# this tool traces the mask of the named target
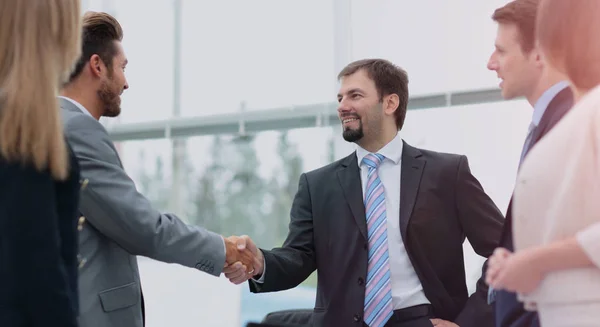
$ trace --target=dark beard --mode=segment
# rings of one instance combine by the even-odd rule
[[[104,109],[102,116],[109,117],[117,117],[121,111],[119,94],[117,92],[113,92],[110,88],[110,83],[104,82],[101,87],[97,93],[102,103],[103,103]]]
[[[343,132],[343,139],[349,142],[356,142],[363,138],[364,134],[361,121],[359,121],[359,125],[358,129],[345,128]]]

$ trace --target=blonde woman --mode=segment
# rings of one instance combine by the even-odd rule
[[[80,0],[0,0],[0,323],[1,327],[57,326],[66,327],[77,326],[77,212],[79,185],[79,175],[77,163],[65,142],[61,125],[57,95],[60,86],[67,78],[80,51]]]
[[[539,44],[547,62],[568,77],[577,102],[570,112],[531,150],[520,169],[513,204],[515,254],[499,248],[489,262],[488,279],[492,286],[518,292],[526,307],[538,310],[542,327],[600,326],[600,39],[597,34],[600,29],[600,0],[542,0],[539,8],[537,31]]]

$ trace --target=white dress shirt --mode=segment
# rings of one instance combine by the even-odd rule
[[[378,169],[379,177],[384,187],[387,222],[387,233],[393,309],[395,310],[422,304],[430,303],[426,297],[419,279],[409,258],[401,236],[400,225],[400,194],[401,172],[401,160],[403,148],[403,140],[398,133],[395,138],[381,149],[378,153],[385,157]],[[368,168],[365,164],[362,164],[362,160],[369,152],[357,145],[356,155],[360,167],[363,196],[364,199],[367,180]]]
[[[417,305],[430,303],[425,295],[421,284],[407,253],[401,236],[400,225],[400,193],[401,159],[403,148],[402,138],[397,134],[395,138],[378,152],[385,157],[378,169],[380,179],[384,187],[387,222],[388,247],[392,294],[392,304],[394,310],[405,308]],[[364,197],[367,180],[368,167],[362,164],[362,160],[369,152],[358,146],[356,152],[357,159],[361,170],[361,178],[363,197]],[[266,264],[263,273],[259,279],[252,279],[259,283],[263,283],[266,272]]]

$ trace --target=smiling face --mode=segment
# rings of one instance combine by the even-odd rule
[[[365,70],[361,69],[355,73],[341,78],[341,85],[338,95],[338,115],[343,127],[343,137],[346,141],[361,144],[363,141],[376,138],[382,132],[385,120],[390,120],[395,127],[394,116],[385,114],[383,108],[381,98],[377,90],[374,82],[368,75]]]
[[[108,72],[103,74],[102,73],[100,86],[97,93],[103,105],[103,109],[102,116],[109,117],[117,117],[121,112],[121,95],[129,86],[124,73],[126,66],[128,62],[123,49],[121,42],[114,41],[114,45],[116,48],[116,54],[112,59],[111,64],[102,72]]]
[[[487,65],[488,69],[496,72],[501,81],[500,86],[503,98],[507,99],[511,99],[522,96],[529,97],[535,90],[537,84],[541,76],[541,60],[537,49],[535,48],[528,52],[524,52],[521,43],[521,37],[516,24],[502,23],[498,25],[497,36],[495,42],[495,49],[490,58]]]

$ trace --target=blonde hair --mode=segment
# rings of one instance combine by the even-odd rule
[[[537,36],[540,46],[548,61],[559,70],[567,75],[569,79],[577,89],[588,90],[600,84],[600,41],[598,34],[600,27],[600,1],[596,0],[542,0],[539,8],[537,24]]]
[[[80,53],[81,35],[80,0],[0,0],[0,156],[9,161],[33,164],[40,172],[48,169],[53,177],[61,180],[67,177],[69,168],[67,150],[62,127],[57,96],[59,89],[67,79]]]

